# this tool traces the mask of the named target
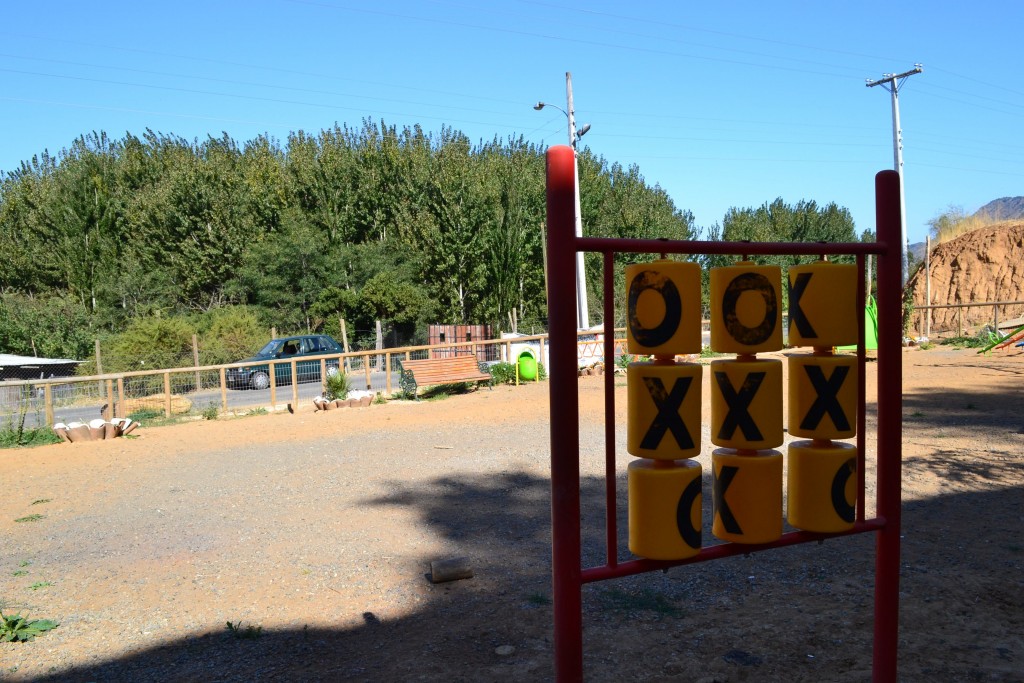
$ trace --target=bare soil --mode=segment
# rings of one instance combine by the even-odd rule
[[[481,390],[435,402],[401,402],[314,414],[310,405],[295,413],[140,429],[137,438],[0,452],[0,609],[60,621],[60,627],[28,644],[0,644],[0,679],[7,681],[539,681],[553,678],[547,385],[543,384]],[[938,348],[904,352],[904,531],[900,612],[900,676],[903,681],[1024,681],[1024,356],[1017,352],[989,357]],[[588,586],[584,592],[585,671],[592,681],[864,681],[870,679],[873,606],[873,539],[862,535],[738,557]],[[603,558],[602,379],[580,379],[585,563],[596,566]],[[476,576],[436,586],[427,580],[431,560],[468,555]],[[622,555],[626,558],[624,387],[617,388]],[[876,367],[868,364],[868,398],[873,403]],[[709,524],[710,488],[705,484],[705,525]]]

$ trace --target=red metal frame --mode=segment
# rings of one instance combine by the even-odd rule
[[[550,356],[552,539],[555,671],[558,681],[583,681],[582,616],[582,586],[587,583],[845,535],[876,532],[876,557],[873,680],[897,681],[897,660],[901,485],[901,394],[902,280],[900,242],[899,175],[894,171],[881,171],[875,178],[877,242],[832,244],[808,243],[753,243],[592,238],[575,237],[573,149],[557,145],[547,151],[547,214]],[[817,255],[821,253],[856,256],[860,276],[857,293],[858,310],[864,310],[864,255],[878,254],[878,377],[878,397],[876,517],[864,518],[865,398],[864,381],[859,385],[857,496],[857,516],[853,529],[836,535],[794,531],[771,543],[758,545],[722,544],[704,547],[696,557],[678,561],[618,560],[615,464],[614,373],[605,373],[606,501],[606,565],[583,569],[581,563],[579,440],[576,346],[575,256],[578,251],[603,254],[605,358],[614,358],[613,254],[617,253],[704,254],[756,255],[773,254]],[[858,367],[864,378],[864,316],[859,317]]]

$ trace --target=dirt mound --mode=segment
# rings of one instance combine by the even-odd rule
[[[931,254],[931,304],[938,305],[974,302],[1013,301],[1024,300],[1024,220],[1013,220],[998,223],[963,235],[934,247]],[[963,310],[964,328],[993,322],[993,307],[971,307]],[[932,311],[932,330],[956,329],[957,325],[957,309],[937,309]],[[909,281],[915,307],[926,305],[925,273],[923,267]],[[1024,315],[1024,305],[999,307],[999,320],[1005,320]]]

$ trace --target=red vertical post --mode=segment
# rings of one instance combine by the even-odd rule
[[[552,553],[555,673],[558,682],[582,681],[582,592],[579,454],[579,413],[577,379],[576,291],[575,194],[574,152],[569,146],[554,146],[548,150],[546,157],[548,266],[550,356],[550,372]]]
[[[614,374],[615,363],[614,300],[614,258],[612,252],[604,253],[604,278],[603,282],[604,304],[603,310],[604,324],[604,345],[605,441],[606,547],[606,561],[608,566],[615,566],[618,562],[617,538],[618,532],[616,499],[615,397]]]
[[[876,218],[877,238],[887,246],[878,259],[878,415],[877,514],[886,521],[878,533],[876,543],[875,615],[873,662],[873,679],[877,682],[897,682],[897,675],[901,510],[902,373],[902,290],[900,179],[897,172],[889,170],[876,174]]]

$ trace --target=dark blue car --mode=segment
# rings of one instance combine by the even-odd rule
[[[282,361],[274,364],[275,382],[277,386],[292,384],[291,359],[337,353],[342,353],[343,349],[337,341],[328,335],[302,335],[271,340],[254,356],[238,362],[253,364],[240,367],[226,368],[226,382],[229,389],[245,389],[249,388],[263,390],[270,386],[270,366],[268,361]],[[298,383],[320,382],[321,363],[319,359],[297,360],[296,371]],[[329,377],[339,371],[339,360],[335,358],[326,360],[326,372]]]

